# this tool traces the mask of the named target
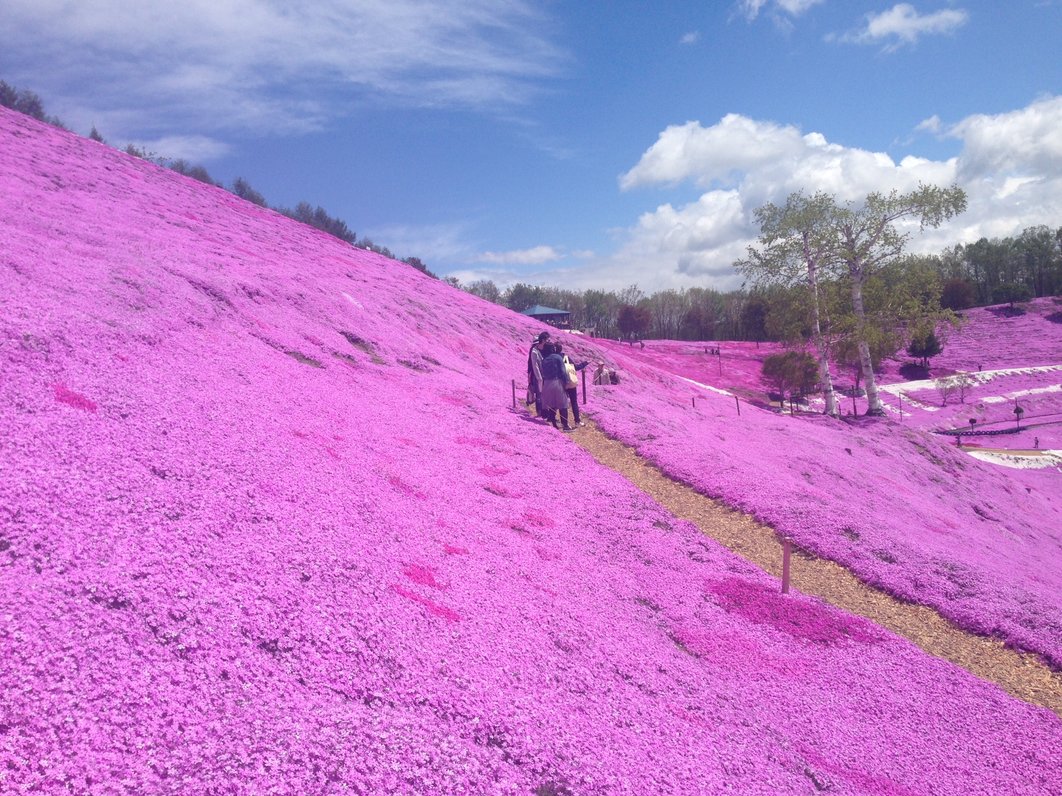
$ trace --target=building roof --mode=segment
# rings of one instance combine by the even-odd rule
[[[531,316],[548,315],[570,315],[570,312],[566,310],[551,308],[540,305],[535,305],[520,312],[523,314]]]

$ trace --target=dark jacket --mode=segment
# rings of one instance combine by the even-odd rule
[[[558,354],[553,354],[544,358],[542,364],[541,369],[543,381],[554,379],[566,382],[567,378],[565,371],[563,357]]]

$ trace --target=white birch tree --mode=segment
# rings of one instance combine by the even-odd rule
[[[758,284],[779,284],[789,287],[798,284],[806,285],[811,313],[811,325],[820,379],[825,401],[825,413],[832,416],[839,414],[831,373],[829,339],[824,332],[820,280],[841,265],[836,252],[836,239],[827,222],[836,206],[832,197],[820,192],[809,198],[798,192],[789,196],[783,208],[770,203],[754,211],[761,230],[760,247],[749,247],[747,259],[736,264],[740,271]]]
[[[878,395],[869,346],[867,319],[863,298],[863,289],[868,279],[884,265],[902,253],[911,233],[898,231],[896,224],[905,218],[918,219],[920,230],[937,226],[966,209],[966,194],[960,187],[941,188],[937,186],[920,185],[916,190],[903,194],[893,191],[887,195],[871,193],[862,205],[834,206],[828,214],[836,248],[833,253],[844,263],[850,283],[852,307],[857,323],[856,333],[868,404],[867,415],[884,415],[884,409]]]
[[[922,184],[909,193],[869,194],[863,202],[839,204],[832,196],[820,192],[809,198],[798,192],[790,195],[784,208],[768,203],[755,212],[761,228],[760,247],[750,247],[748,259],[736,264],[741,272],[759,282],[793,285],[798,279],[807,284],[813,331],[829,414],[838,413],[829,370],[829,344],[823,327],[820,294],[822,279],[844,275],[850,290],[851,311],[855,327],[852,332],[857,349],[870,415],[883,415],[885,411],[878,395],[871,354],[871,341],[880,326],[868,318],[863,292],[869,280],[903,253],[912,231],[899,231],[898,224],[905,220],[918,221],[920,231],[937,225],[966,209],[966,193],[956,186],[944,188]]]

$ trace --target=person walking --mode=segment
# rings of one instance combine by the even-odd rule
[[[555,344],[547,343],[542,350],[543,358],[541,368],[542,380],[542,403],[547,417],[555,428],[559,428],[557,424],[557,416],[559,411],[565,431],[571,431],[568,414],[568,398],[565,388],[565,384],[567,377],[564,366],[564,359],[557,353]]]
[[[565,390],[571,407],[574,426],[582,426],[578,401],[578,378],[577,373],[588,366],[589,361],[583,361],[577,365],[572,363],[564,351],[561,343],[555,343],[556,352],[561,355],[564,363],[566,377]]]

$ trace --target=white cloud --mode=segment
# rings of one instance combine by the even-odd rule
[[[939,116],[935,114],[923,120],[915,127],[915,131],[927,132],[933,134],[938,134],[942,129],[942,122]]]
[[[317,0],[294,6],[263,0],[185,0],[179,3],[145,3],[140,0],[5,0],[0,23],[8,79],[33,76],[32,84],[64,118],[83,101],[96,116],[138,108],[142,125],[152,118],[160,130],[173,128],[175,121],[213,131],[232,128],[285,132],[315,129],[367,99],[411,104],[493,110],[522,103],[536,91],[542,80],[558,73],[565,57],[540,34],[544,21],[522,0],[472,0],[458,4],[428,3],[417,0]],[[142,129],[110,132],[117,135],[152,134]]]
[[[680,39],[680,45],[691,45],[699,41],[701,35],[699,31],[692,31],[684,34]]]
[[[720,190],[738,188],[745,204],[760,204],[804,187],[831,192],[844,199],[856,199],[875,189],[913,188],[928,170],[936,177],[952,178],[921,162],[905,161],[897,164],[886,154],[832,144],[820,133],[804,134],[795,126],[755,120],[738,114],[728,114],[716,125],[704,127],[697,121],[665,129],[635,167],[619,178],[622,189],[661,183],[671,185],[688,179],[700,186]]]
[[[728,114],[716,125],[706,129],[694,121],[678,126],[670,126],[661,133],[657,141],[642,157],[637,165],[621,177],[620,184],[624,190],[652,183],[675,183],[692,178],[700,185],[731,181],[737,173],[748,171],[761,164],[791,157],[801,148],[801,135],[794,126],[783,127],[769,123],[759,122],[737,114]]]
[[[923,35],[938,35],[950,33],[964,25],[969,19],[968,13],[961,9],[945,9],[929,14],[920,14],[910,3],[900,3],[889,9],[877,14],[867,14],[865,28],[835,38],[844,41],[875,44],[884,42],[887,50],[894,50],[904,44],[915,44]]]
[[[775,14],[782,12],[792,17],[798,16],[813,6],[823,2],[823,0],[741,0],[738,4],[739,9],[749,21],[756,19],[762,10],[766,7],[770,8]]]
[[[563,255],[554,247],[546,245],[540,245],[532,248],[502,252],[484,252],[478,256],[477,261],[499,265],[538,265],[562,259]]]
[[[1057,225],[1062,212],[1062,103],[1062,96],[1043,98],[1019,110],[995,115],[974,115],[948,126],[938,120],[932,126],[961,142],[961,153],[944,161],[908,155],[897,162],[887,154],[831,143],[821,132],[802,133],[798,128],[731,114],[708,128],[697,122],[667,128],[619,182],[625,189],[690,182],[707,189],[694,201],[679,205],[665,203],[641,215],[635,224],[619,232],[616,251],[581,268],[536,275],[539,281],[577,288],[606,287],[617,289],[635,282],[647,291],[694,286],[733,289],[741,283],[731,265],[758,236],[752,211],[767,202],[782,203],[792,191],[826,191],[845,201],[859,201],[872,191],[911,190],[921,182],[941,185],[960,184],[968,193],[968,210],[945,226],[911,238],[910,251],[937,253],[957,242],[1017,235],[1026,227],[1042,224]]]
[[[1062,96],[1041,99],[1020,110],[996,115],[979,114],[968,117],[950,128],[949,135],[964,141],[964,156],[962,160],[961,175],[966,181],[987,177],[1057,174],[1062,170]]]

